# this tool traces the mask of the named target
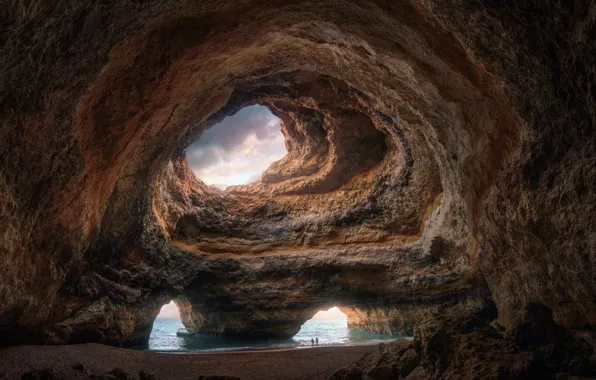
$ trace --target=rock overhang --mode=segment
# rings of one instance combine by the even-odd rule
[[[555,306],[564,302],[531,286],[523,287],[524,296],[516,297],[513,284],[535,269],[521,265],[516,247],[537,247],[524,236],[544,235],[536,223],[526,228],[523,221],[541,214],[530,191],[517,191],[515,169],[532,158],[535,114],[532,101],[523,101],[506,57],[533,55],[514,43],[489,46],[482,28],[463,29],[455,20],[468,9],[457,6],[453,17],[439,1],[432,10],[417,2],[390,4],[383,2],[262,3],[198,5],[162,2],[117,15],[103,8],[89,9],[83,31],[106,18],[118,19],[103,42],[86,32],[70,36],[74,47],[93,41],[103,55],[81,48],[81,61],[66,55],[54,62],[77,74],[81,81],[69,83],[51,73],[43,77],[33,110],[25,109],[24,92],[15,89],[4,101],[10,112],[4,127],[21,126],[32,146],[49,148],[37,156],[27,156],[9,147],[24,169],[22,177],[6,176],[7,226],[18,233],[3,240],[10,253],[3,268],[16,274],[4,290],[7,306],[1,320],[5,327],[21,326],[13,317],[28,315],[23,329],[39,330],[33,341],[60,342],[86,340],[125,344],[143,338],[161,302],[182,295],[217,320],[225,309],[237,331],[251,328],[251,315],[277,315],[268,322],[289,328],[325,300],[357,299],[364,308],[368,298],[391,307],[416,295],[428,305],[449,304],[440,295],[454,295],[449,299],[486,298],[485,276],[503,317],[513,313],[516,303],[541,296]],[[199,183],[185,165],[182,152],[208,126],[248,104],[266,104],[283,119],[290,155],[267,171],[258,183],[219,192]],[[469,4],[479,23],[498,29],[509,27]],[[560,306],[560,320],[575,324],[590,323],[571,316],[575,307]],[[33,286],[22,268],[49,274]],[[33,183],[42,187],[39,192],[16,194]],[[48,259],[36,260],[40,252],[48,252]],[[280,296],[257,299],[262,293]],[[22,289],[31,289],[32,296],[25,297]],[[557,263],[556,254],[544,262]],[[53,162],[42,170],[39,162]],[[508,260],[499,260],[500,249]]]

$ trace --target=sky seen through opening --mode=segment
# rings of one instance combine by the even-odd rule
[[[273,163],[286,155],[285,141],[281,131],[281,121],[267,107],[255,105],[245,107],[232,116],[227,117],[219,123],[206,130],[197,141],[187,148],[186,153],[188,164],[198,178],[209,185],[214,185],[222,189],[232,185],[241,185],[255,182],[266,169]]]

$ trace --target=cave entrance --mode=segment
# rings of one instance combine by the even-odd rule
[[[266,106],[252,105],[243,108],[233,115],[225,118],[205,131],[198,140],[186,149],[186,156],[189,166],[200,180],[209,185],[213,185],[223,190],[232,185],[242,185],[255,182],[266,169],[273,163],[286,155],[285,139],[281,131],[281,121]]]
[[[178,308],[174,301],[171,301],[162,307],[159,313],[154,321],[148,344],[148,348],[152,350],[169,351],[177,351],[182,347],[183,343],[182,339],[177,334],[178,330],[185,328],[181,321],[179,309]]]
[[[338,307],[334,306],[326,310],[321,310],[315,314],[312,318],[304,323],[298,333],[294,336],[294,340],[298,341],[301,345],[307,345],[311,344],[311,339],[318,339],[320,345],[341,344],[345,344],[351,341],[349,327],[348,329],[347,317]]]

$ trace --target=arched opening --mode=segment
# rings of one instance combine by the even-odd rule
[[[277,117],[265,106],[254,105],[243,108],[233,115],[225,118],[205,131],[197,141],[189,146],[186,151],[186,157],[189,165],[197,177],[207,184],[215,186],[223,190],[232,185],[242,185],[254,182],[259,179],[260,175],[274,162],[285,156],[287,152],[284,137],[281,131],[281,120]]]
[[[339,307],[335,306],[318,311],[312,318],[304,323],[298,333],[293,339],[301,345],[312,345],[312,340],[314,340],[314,345],[343,345],[372,343],[384,340],[391,340],[404,337],[400,335],[379,334],[355,329],[348,327],[348,317]]]
[[[162,307],[153,324],[153,327],[149,338],[148,349],[152,350],[169,351],[176,351],[182,349],[183,340],[177,334],[177,330],[184,328],[184,326],[181,321],[179,311],[174,301],[171,301]]]
[[[201,331],[196,332],[188,331],[181,320],[181,310],[185,310],[184,301],[179,299],[176,304],[173,300],[162,307],[154,322],[147,348],[154,351],[220,351],[250,349],[272,349],[321,346],[374,344],[386,340],[405,338],[401,335],[389,335],[363,331],[348,326],[348,316],[337,306],[319,310],[314,316],[303,324],[295,336],[287,338],[267,336],[228,336]]]
[[[293,338],[302,344],[308,345],[314,339],[316,344],[326,345],[333,344],[344,344],[348,343],[350,339],[348,326],[347,317],[339,308],[335,306],[326,310],[320,310],[309,320],[304,323],[298,334]]]
[[[188,352],[192,351],[213,352],[252,349],[285,348],[291,348],[299,345],[295,340],[288,338],[271,337],[267,336],[235,337],[225,336],[214,333],[189,331],[182,322],[182,317],[185,308],[191,306],[185,298],[178,298],[176,302],[172,301],[162,307],[154,322],[147,346],[139,347],[139,349],[148,349],[152,351],[175,352]]]

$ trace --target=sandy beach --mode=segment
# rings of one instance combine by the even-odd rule
[[[217,375],[234,376],[244,380],[281,380],[285,379],[306,380],[325,380],[339,368],[350,364],[360,359],[363,355],[378,350],[376,345],[320,347],[299,349],[273,350],[239,351],[220,353],[161,353],[123,349],[97,344],[83,344],[79,345],[49,346],[17,346],[0,349],[0,379],[7,380],[19,379],[23,373],[36,369],[57,368],[71,379],[87,379],[88,375],[79,370],[72,369],[73,364],[82,362],[91,374],[101,375],[115,368],[119,368],[136,375],[142,368],[154,374],[157,380],[195,380],[202,375]]]

